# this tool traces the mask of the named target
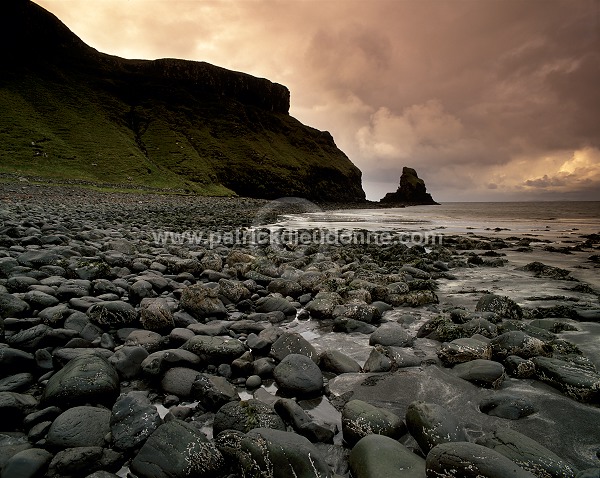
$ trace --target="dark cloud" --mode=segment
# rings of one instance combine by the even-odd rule
[[[452,2],[445,0],[343,0],[307,1],[257,0],[240,2],[168,0],[104,0],[96,3],[83,0],[38,0],[91,45],[105,52],[131,57],[178,57],[205,61],[270,79],[288,85],[292,94],[292,114],[307,124],[331,131],[337,143],[363,171],[364,185],[370,198],[377,199],[396,188],[403,165],[415,167],[438,200],[538,198],[542,191],[570,198],[596,198],[600,183],[600,25],[600,0],[464,0]]]

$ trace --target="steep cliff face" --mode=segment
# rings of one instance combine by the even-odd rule
[[[387,205],[433,205],[438,204],[427,191],[424,181],[418,177],[416,170],[408,167],[403,167],[399,188],[393,193],[387,193],[385,197],[379,202]]]
[[[227,70],[207,63],[173,59],[147,60],[128,60],[100,53],[85,44],[54,16],[28,0],[5,0],[0,7],[0,54],[5,67],[0,72],[0,107],[5,114],[0,119],[0,171],[47,177],[176,189],[205,194],[232,194],[268,198],[292,195],[328,201],[362,200],[361,173],[335,144],[330,134],[305,126],[289,115],[290,93],[285,86],[243,73]]]

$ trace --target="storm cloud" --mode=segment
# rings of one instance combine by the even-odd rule
[[[369,198],[376,200],[396,188],[403,165],[416,168],[436,200],[600,199],[600,1],[596,0],[453,0],[324,0],[244,0],[240,1],[148,0],[40,0],[36,2],[56,15],[87,43],[101,51],[130,58],[176,57],[208,62],[285,84],[292,93],[291,114],[307,124],[331,132],[339,146],[363,172],[363,184]]]

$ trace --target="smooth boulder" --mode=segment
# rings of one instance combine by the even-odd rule
[[[371,434],[364,437],[353,447],[349,457],[349,465],[353,478],[425,478],[425,460],[414,453],[397,441],[384,435]]]
[[[505,456],[524,469],[529,471],[539,477],[548,478],[573,478],[576,472],[572,467],[553,452],[534,440],[514,430],[506,428],[501,428],[478,439],[477,443],[491,449]]]
[[[119,393],[120,387],[118,373],[106,359],[95,355],[88,355],[74,358],[48,380],[41,399],[45,405],[72,406],[88,403],[108,405],[112,406]]]
[[[394,439],[398,439],[406,433],[406,427],[402,419],[392,412],[388,410],[374,406],[361,400],[350,400],[344,407],[342,411],[342,431],[344,441],[350,446],[352,446],[365,436],[372,434],[384,435]]]
[[[146,441],[131,463],[130,468],[133,473],[140,478],[187,478],[193,476],[197,478],[208,478],[221,475],[225,468],[225,461],[223,456],[213,443],[208,441],[206,437],[193,426],[180,420],[172,420],[158,427]]]
[[[443,407],[437,404],[420,401],[415,401],[410,404],[407,410],[405,419],[408,430],[413,437],[417,442],[423,453],[427,454],[435,446],[443,443],[452,442],[459,442],[467,440],[466,432],[456,417]]]
[[[318,395],[322,393],[323,385],[323,376],[321,371],[314,361],[305,355],[295,354],[289,354],[274,368],[273,375],[281,393],[292,396],[307,397]]]
[[[426,469],[427,477],[450,477],[473,478],[537,478],[530,472],[525,470],[503,455],[482,445],[466,442],[449,442],[436,445],[428,454],[426,460]]]

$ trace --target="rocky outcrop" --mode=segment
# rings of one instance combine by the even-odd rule
[[[403,167],[402,174],[400,180],[400,184],[396,192],[392,193],[387,193],[385,197],[380,200],[382,204],[395,206],[400,205],[434,205],[438,204],[427,191],[424,181],[418,177],[417,173],[413,168]]]

